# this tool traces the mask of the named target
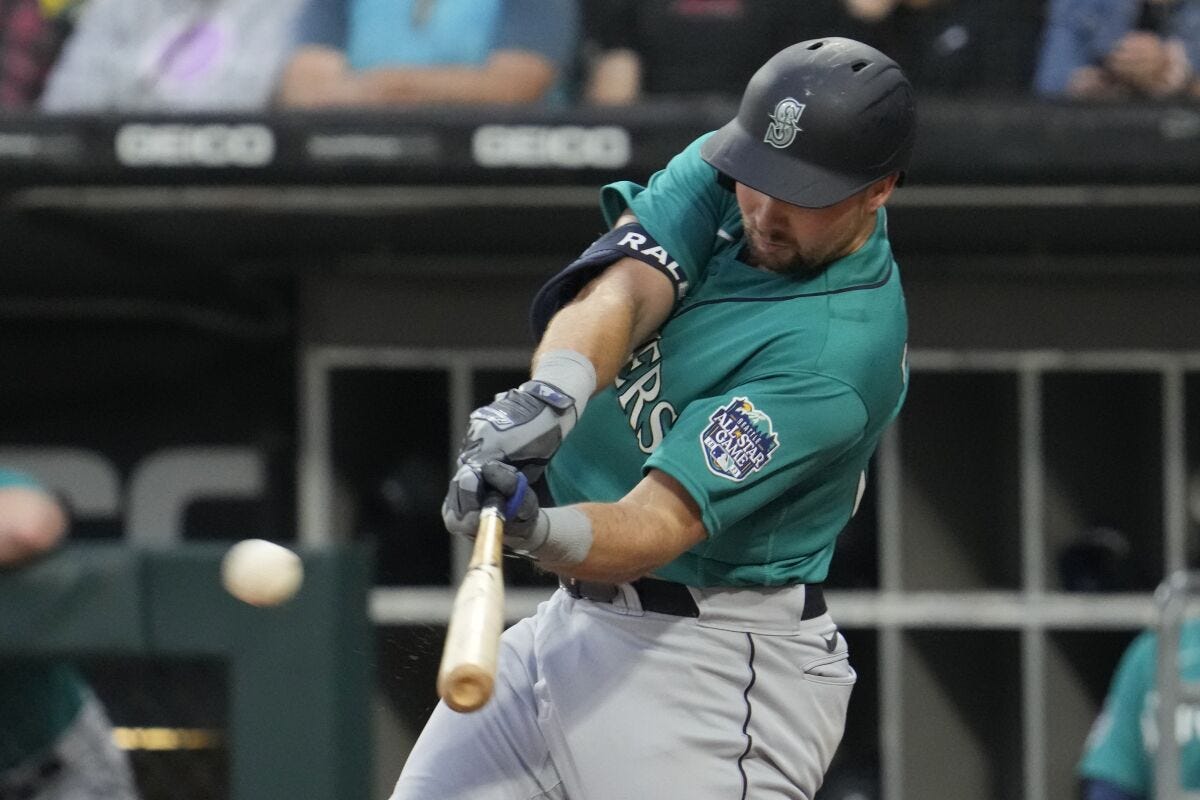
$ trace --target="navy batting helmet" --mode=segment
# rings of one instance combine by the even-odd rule
[[[777,53],[756,72],[745,89],[737,116],[702,144],[701,155],[710,165],[736,181],[780,200],[804,207],[824,207],[837,203],[892,172],[904,172],[911,153],[915,131],[915,108],[912,88],[897,63],[878,50],[851,39],[832,37],[800,42]]]

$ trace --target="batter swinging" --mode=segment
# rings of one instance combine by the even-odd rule
[[[858,506],[868,461],[906,394],[906,311],[883,208],[909,159],[915,126],[911,88],[895,63],[880,52],[848,39],[828,38],[799,43],[776,54],[749,82],[736,119],[693,143],[643,187],[623,181],[603,188],[602,209],[613,229],[543,288],[534,301],[533,322],[540,339],[530,380],[475,413],[442,513],[451,533],[473,534],[484,488],[495,488],[510,498],[506,544],[562,577],[563,589],[504,635],[496,696],[480,713],[461,716],[439,705],[410,756],[393,795],[400,800],[568,798],[572,800],[641,800],[648,797],[777,800],[813,797],[840,741],[855,673],[821,591],[837,536]],[[556,508],[543,508],[525,485],[547,466]]]

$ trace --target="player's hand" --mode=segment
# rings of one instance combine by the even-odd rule
[[[541,512],[536,494],[530,489],[526,476],[515,467],[492,459],[479,467],[469,463],[462,464],[452,479],[442,510],[443,520],[448,532],[474,538],[478,529],[480,511],[486,495],[491,492],[497,492],[505,498],[504,544],[516,553],[533,557],[546,542],[549,527]]]
[[[578,416],[576,399],[546,382],[531,380],[498,396],[493,402],[472,412],[458,463],[472,466],[478,471],[488,461],[503,461],[518,468],[529,481],[536,481],[570,429],[574,426]]]

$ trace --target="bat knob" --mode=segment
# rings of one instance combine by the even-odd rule
[[[474,712],[485,704],[492,695],[494,678],[485,671],[473,665],[462,665],[444,676],[444,680],[439,685],[439,695],[450,708],[458,712]]]

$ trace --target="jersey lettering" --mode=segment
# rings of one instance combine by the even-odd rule
[[[677,261],[673,260],[665,248],[653,241],[646,234],[630,230],[624,233],[616,245],[617,250],[623,250],[651,266],[655,264],[665,272],[675,286],[677,299],[681,299],[686,295],[689,285]],[[647,243],[653,243],[649,248],[641,249]],[[636,226],[635,222],[622,227]]]
[[[650,439],[647,443],[644,437],[645,428],[638,431],[638,445],[640,450],[648,455],[654,452],[662,442],[667,432],[678,416],[674,408],[667,401],[661,401],[652,408],[649,414],[647,424]],[[669,413],[670,418],[664,421],[663,417]]]
[[[644,363],[658,363],[661,359],[661,353],[659,348],[660,338],[656,337],[639,350],[632,355],[622,374],[630,375],[642,367]],[[629,380],[618,375],[615,384],[618,389],[622,388]],[[649,358],[648,362],[641,361],[644,358]]]
[[[661,246],[657,245],[656,246],[642,251],[643,255],[655,258],[658,262],[664,266],[668,266],[670,259],[665,250]]]
[[[679,416],[671,404],[665,400],[657,402],[662,389],[662,372],[660,338],[655,338],[633,354],[625,368],[615,381],[616,389],[622,390],[618,396],[618,402],[625,413],[631,430],[635,432],[639,449],[642,453],[650,454],[660,445],[671,425]]]
[[[857,488],[856,495],[851,514],[852,519],[858,511],[865,492],[867,483],[866,472],[861,471]]]
[[[641,245],[646,242],[647,237],[634,232],[627,232],[624,236],[618,243],[618,248],[623,248],[627,247],[633,251],[638,252]]]
[[[629,418],[631,428],[637,428],[645,402],[657,399],[660,390],[661,364],[656,364],[634,382],[632,386],[620,395],[619,402]],[[629,406],[630,401],[635,401],[631,412]]]
[[[1200,707],[1194,704],[1182,702],[1175,709],[1175,736],[1177,744],[1181,747],[1200,739]],[[1158,748],[1159,736],[1158,724],[1159,694],[1155,689],[1147,692],[1140,721],[1144,744],[1147,754],[1153,755]]]

